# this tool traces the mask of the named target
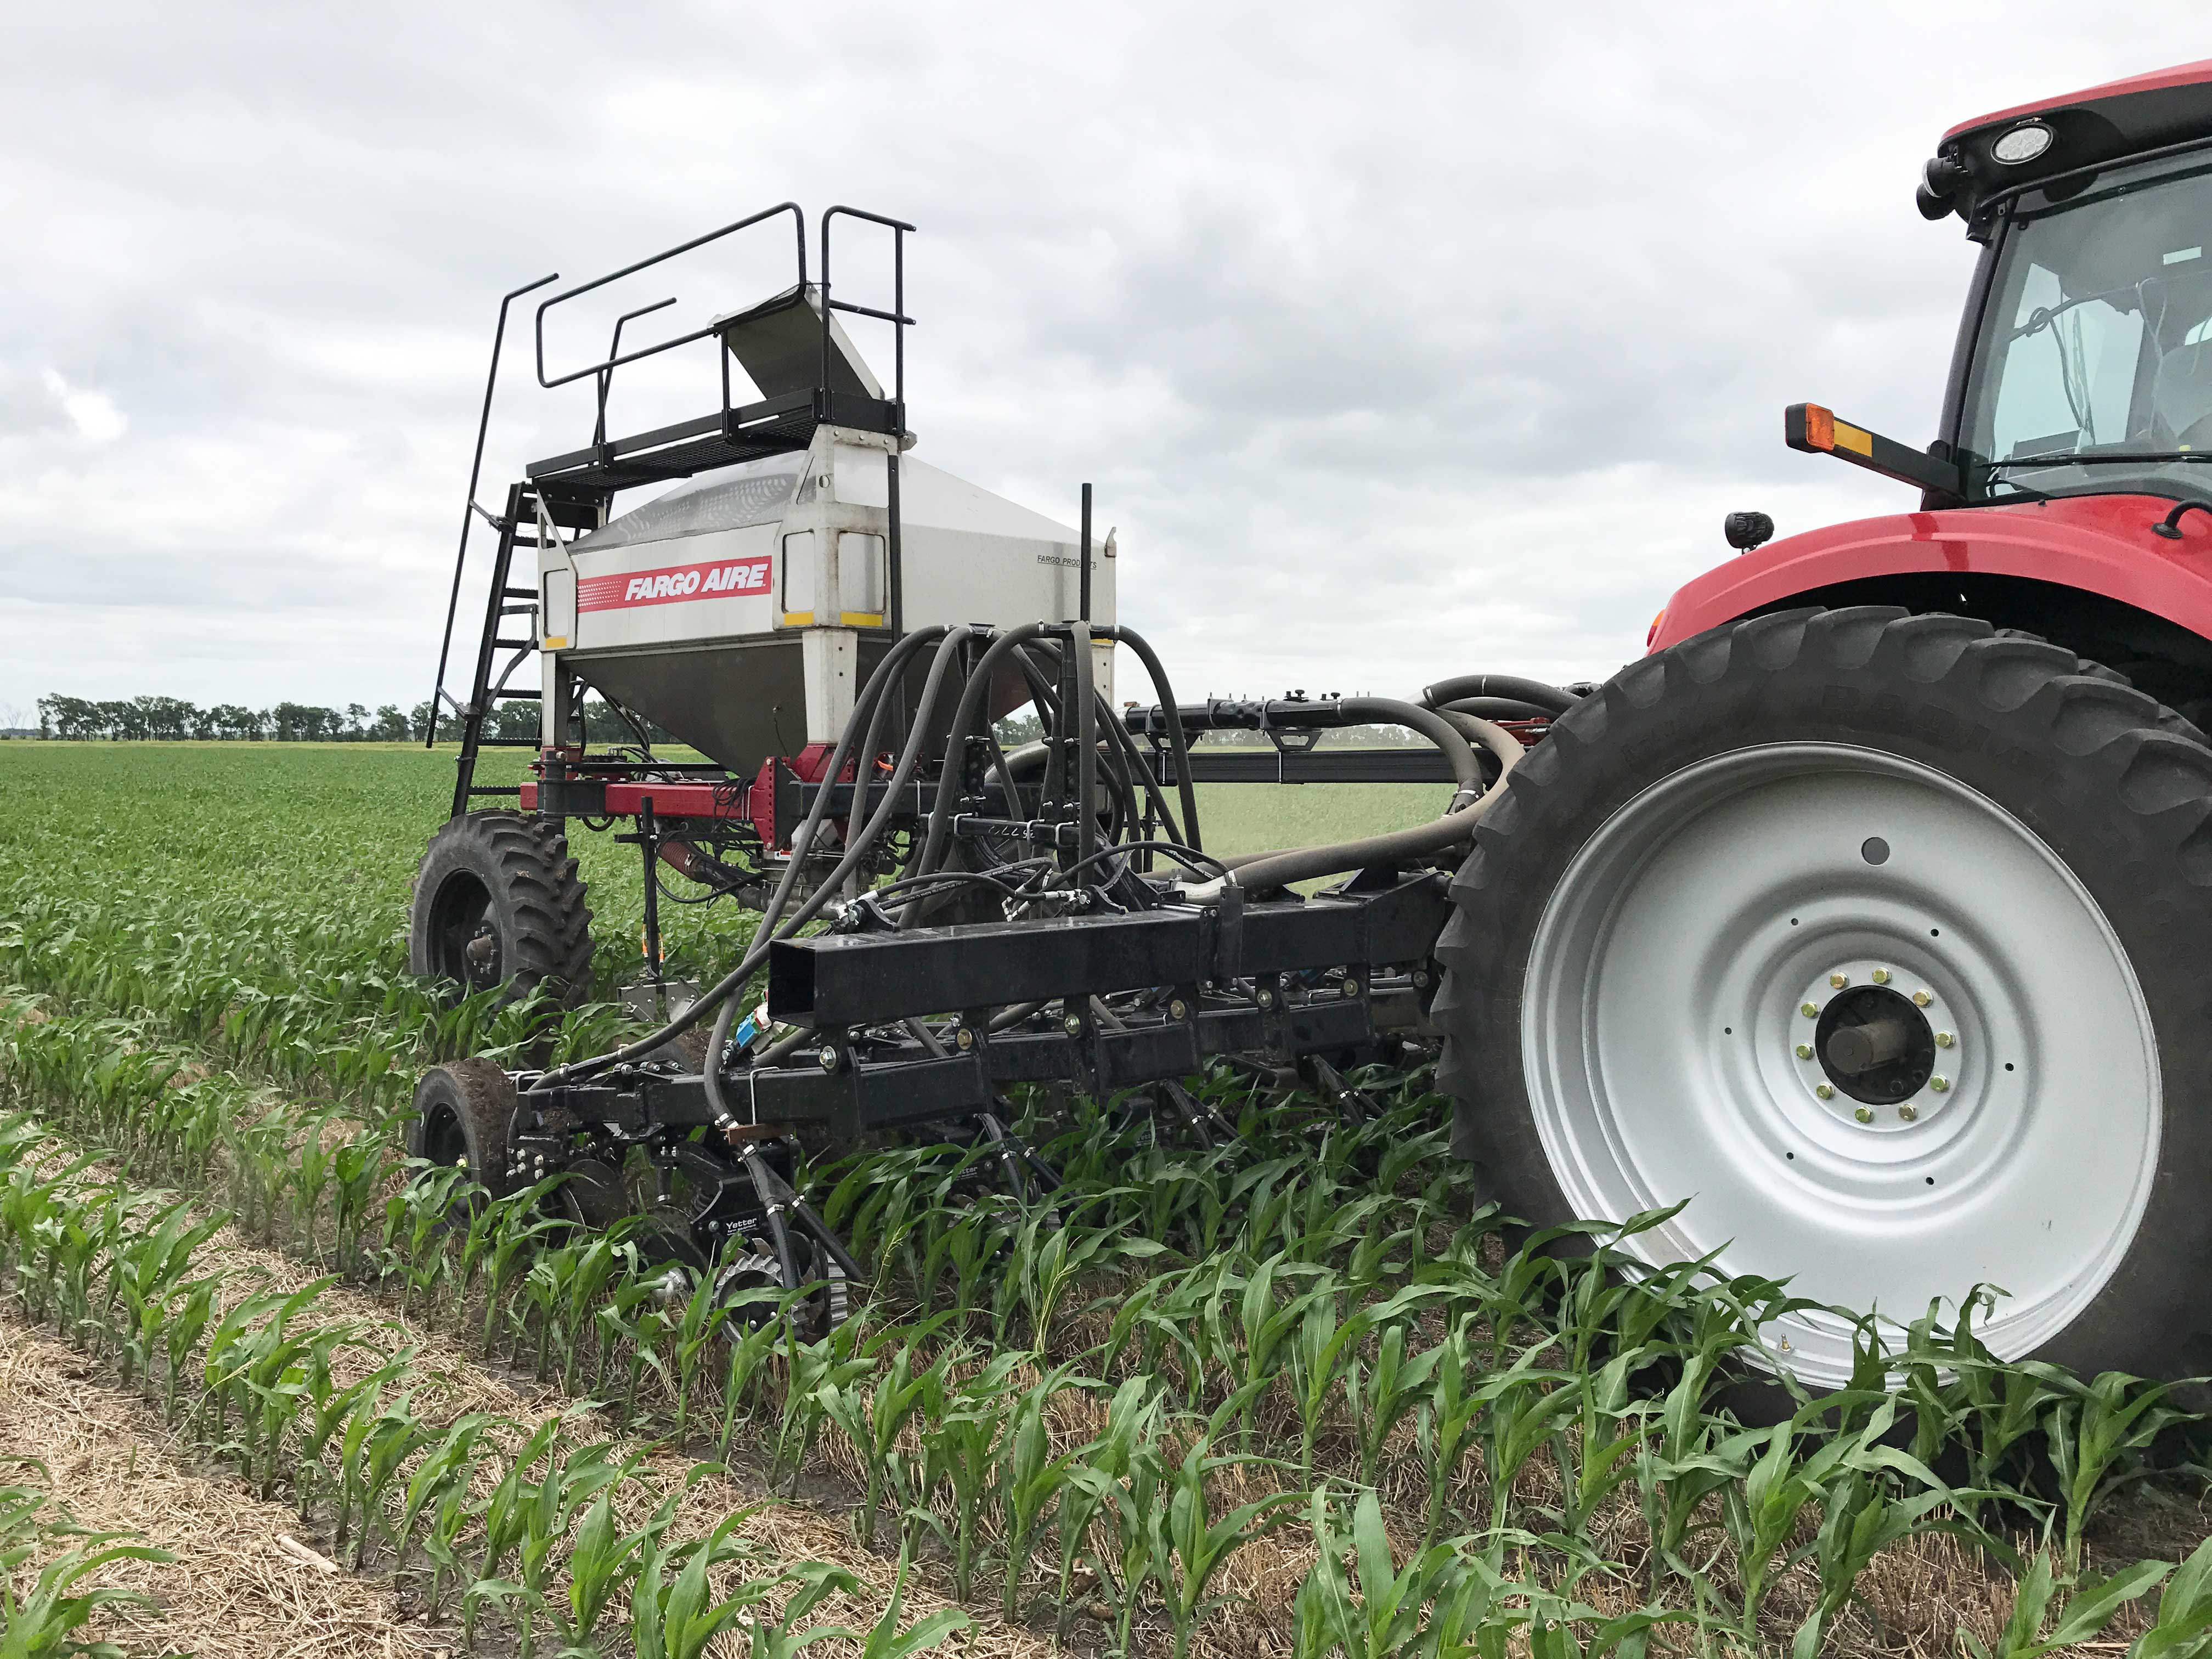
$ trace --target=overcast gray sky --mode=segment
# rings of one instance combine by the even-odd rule
[[[1930,437],[1970,253],[1955,222],[1924,225],[1911,203],[1918,165],[1954,120],[2212,51],[2202,3],[2136,3],[2118,30],[2078,3],[1940,4],[1314,5],[127,6],[98,3],[15,10],[0,87],[0,723],[44,693],[410,704],[428,694],[493,314],[502,290],[554,270],[580,279],[779,199],[857,204],[911,220],[909,396],[922,457],[1069,521],[1083,477],[1120,533],[1122,616],[1160,644],[1181,691],[1404,690],[1449,671],[1601,676],[1635,653],[1668,591],[1721,556],[1723,512],[1764,507],[1786,532],[1908,502],[1898,489],[1782,448],[1781,406],[1811,397],[1902,439]],[[489,503],[524,461],[586,440],[589,409],[536,393],[515,355],[486,471]],[[692,322],[763,295],[788,278],[738,258],[669,285]],[[712,390],[647,378],[617,392],[616,425],[700,412]]]

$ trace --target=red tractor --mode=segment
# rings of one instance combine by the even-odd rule
[[[1645,1255],[1791,1279],[1800,1294],[1905,1321],[1986,1285],[1975,1322],[1996,1353],[2166,1376],[2212,1370],[2203,1279],[2212,1255],[2212,60],[1998,112],[1945,133],[1917,194],[1928,219],[1957,216],[1982,252],[1958,335],[1937,441],[1921,451],[1857,428],[1810,404],[1787,411],[1786,440],[1917,488],[1919,508],[1776,540],[1763,514],[1730,517],[1735,558],[1682,587],[1652,624],[1649,654],[1559,719],[1478,830],[1438,951],[1448,976],[1437,1006],[1459,1150],[1484,1166],[1505,1207],[1539,1224],[1688,1205],[1642,1243]],[[1809,1382],[1841,1382],[1852,1359],[1849,1324],[1812,1314],[1771,1328],[1773,1354]]]

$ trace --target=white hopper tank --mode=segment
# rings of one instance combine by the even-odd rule
[[[1079,535],[1068,526],[911,456],[899,455],[899,593],[890,592],[888,465],[893,439],[851,428],[823,426],[807,449],[728,466],[685,483],[568,543],[541,532],[539,629],[550,687],[571,674],[742,775],[769,757],[836,739],[858,686],[902,628],[974,622],[1001,626],[1074,617],[1079,607]],[[1116,615],[1111,541],[1092,546],[1091,619],[1110,624]],[[1111,699],[1111,646],[1097,647],[1100,689]],[[1019,694],[994,699],[996,713],[1024,699]]]

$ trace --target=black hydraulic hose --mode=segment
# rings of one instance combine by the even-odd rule
[[[919,698],[907,738],[875,816],[848,844],[841,860],[777,933],[777,937],[791,938],[826,904],[898,811],[899,795],[921,762],[921,734],[924,732],[947,673],[974,629],[972,624],[950,629],[939,627],[916,631],[922,636],[943,635]],[[734,1119],[721,1086],[721,1060],[738,1010],[735,1000],[724,1001],[713,1030],[702,1073],[704,1089],[719,1119]],[[771,940],[757,936],[753,947],[716,990],[726,998],[764,960]],[[825,777],[834,780],[841,770],[861,714],[857,702]],[[829,789],[819,790],[802,830],[810,842],[830,798]],[[890,678],[885,669],[901,659],[896,648],[871,678],[866,690],[879,695]],[[799,867],[799,837],[794,836],[794,851],[777,897],[784,897]]]
[[[659,1030],[608,1054],[572,1062],[546,1073],[532,1085],[530,1092],[587,1078],[611,1066],[639,1060],[693,1027],[708,1010],[722,1004],[732,1014],[736,1004],[728,1000],[757,969],[804,861],[795,854],[763,912],[751,945],[736,967]],[[934,626],[906,636],[887,654],[863,687],[833,757],[827,776],[834,779],[842,770],[864,712],[870,712],[911,651],[900,649],[913,641],[912,650],[948,631]],[[830,800],[830,790],[820,790],[805,821],[793,837],[795,845],[812,836]],[[717,1018],[716,1028],[726,1043],[728,1019]],[[711,1093],[715,1064],[706,1066]],[[939,679],[939,665],[933,665],[931,685]],[[945,647],[940,647],[939,664],[945,659]],[[710,1050],[711,1063],[720,1050]]]
[[[1132,629],[1117,625],[1097,629],[1097,633],[1128,646],[1144,665],[1152,682],[1157,708],[1170,712],[1167,734],[1177,770],[1179,792],[1183,807],[1183,821],[1181,827],[1182,842],[1194,849],[1202,850],[1198,811],[1187,741],[1179,721],[1171,716],[1177,707],[1163,665],[1147,641]]]
[[[1086,858],[1094,848],[1097,830],[1096,793],[1097,769],[1095,672],[1089,621],[1079,620],[1070,624],[1069,653],[1073,672],[1074,696],[1077,705],[1074,735],[1076,738],[1075,820],[1080,838],[1076,859]]]
[[[1577,701],[1574,695],[1559,687],[1528,678],[1500,674],[1472,674],[1452,677],[1426,687],[1422,693],[1421,702],[1431,708],[1471,696],[1498,696],[1515,699],[1556,713],[1565,712]]]
[[[941,633],[941,628],[932,628],[901,636],[885,659],[891,666],[891,676],[884,680],[885,694],[877,698],[858,757],[854,801],[846,831],[846,843],[848,848],[860,831],[865,820],[864,809],[869,794],[870,770],[878,744],[893,706],[894,700],[888,693],[921,645]],[[877,674],[871,677],[871,686],[884,674],[884,665],[880,664]],[[835,784],[835,774],[825,776],[825,783]],[[854,719],[860,711],[856,702]]]
[[[925,840],[902,875],[913,876],[932,872],[942,856],[955,802],[960,791],[963,751],[978,713],[986,701],[994,668],[1014,648],[1043,635],[1047,624],[1031,622],[999,634],[975,664],[955,712],[944,750],[944,761]]]
[[[1337,845],[1264,854],[1227,861],[1233,866],[1228,879],[1251,891],[1278,888],[1299,881],[1423,857],[1469,839],[1480,818],[1502,795],[1504,781],[1525,751],[1512,735],[1486,721],[1482,738],[1501,763],[1500,776],[1484,794],[1462,809],[1406,830]]]

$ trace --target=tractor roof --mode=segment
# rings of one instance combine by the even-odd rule
[[[1978,210],[1996,192],[2173,146],[2212,139],[2212,58],[2112,82],[2071,94],[2021,104],[1961,122],[1944,133],[1921,191],[1921,209],[1932,219],[1956,210],[1972,224]],[[1996,147],[2007,141],[2020,155],[2001,157]]]

